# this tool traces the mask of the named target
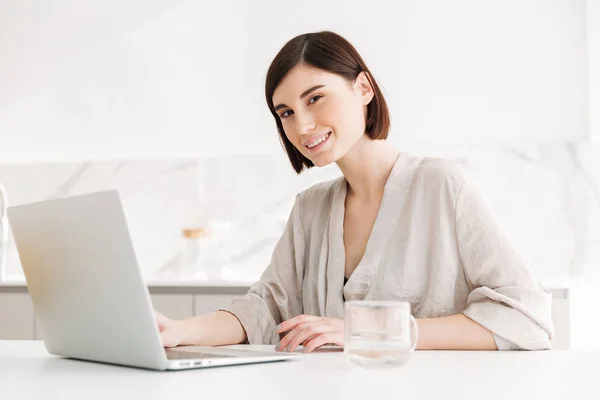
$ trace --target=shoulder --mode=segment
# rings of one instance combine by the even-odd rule
[[[419,177],[428,181],[439,182],[444,182],[450,180],[454,180],[459,182],[463,181],[468,177],[473,176],[467,169],[457,162],[448,159],[433,157],[425,157],[416,172],[416,177]]]
[[[341,185],[344,181],[344,177],[339,178],[315,184],[307,189],[302,191],[296,195],[295,203],[292,212],[293,213],[292,220],[301,226],[304,232],[308,234],[316,229],[320,231],[324,230],[329,219],[334,201],[334,196],[339,196]]]
[[[339,176],[338,178],[318,183],[299,193],[296,199],[300,202],[303,209],[308,208],[313,209],[313,210],[330,203],[330,201],[336,191],[342,183],[344,178]]]
[[[415,173],[415,182],[434,188],[438,188],[441,186],[448,186],[458,188],[466,180],[474,176],[473,174],[460,164],[454,161],[446,159],[434,157],[426,157],[421,162]]]
[[[421,193],[425,195],[429,198],[439,198],[439,196],[447,195],[451,199],[455,199],[465,182],[474,180],[475,176],[468,169],[457,162],[448,159],[433,157],[425,157],[421,162],[415,172],[411,191]]]

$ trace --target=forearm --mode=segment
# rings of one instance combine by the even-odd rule
[[[495,341],[491,332],[476,322],[461,314],[451,316],[432,318],[417,319],[419,334],[417,349],[422,350],[497,350]]]
[[[183,320],[189,333],[188,337],[184,340],[183,345],[191,345],[214,346],[229,345],[245,343],[247,339],[246,333],[240,321],[231,313],[224,311],[218,311],[212,313],[190,318]]]

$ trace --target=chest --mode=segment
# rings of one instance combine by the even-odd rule
[[[379,210],[380,202],[376,204],[365,205],[351,199],[347,199],[346,203],[344,219],[344,231],[343,235],[345,254],[345,276],[349,277],[360,262],[364,254]]]

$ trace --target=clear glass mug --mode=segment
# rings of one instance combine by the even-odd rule
[[[410,303],[397,301],[346,301],[345,306],[345,331],[344,352],[352,362],[367,368],[390,368],[404,365],[410,358],[416,347],[418,336],[418,330],[416,322],[411,314]]]

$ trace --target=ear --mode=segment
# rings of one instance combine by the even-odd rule
[[[368,105],[374,97],[374,91],[369,79],[368,73],[364,71],[361,71],[355,80],[354,84],[356,92],[362,99],[363,105]]]

